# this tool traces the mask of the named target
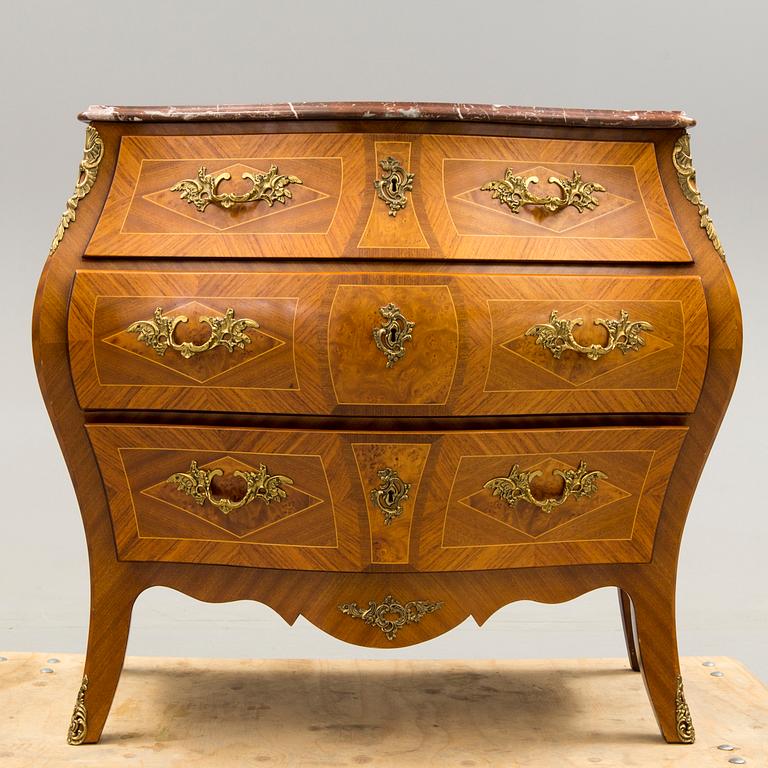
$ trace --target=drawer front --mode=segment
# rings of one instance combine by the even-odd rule
[[[349,134],[282,134],[123,136],[110,194],[86,252],[87,256],[290,258],[397,258],[545,261],[691,262],[669,207],[658,172],[655,146],[649,142],[582,141],[447,135]]]
[[[71,368],[81,406],[94,409],[158,409],[311,414],[441,415],[445,416],[633,412],[690,412],[695,408],[707,363],[708,321],[703,291],[698,277],[598,277],[491,275],[249,273],[173,273],[80,271],[76,277],[70,309],[69,336]]]
[[[339,571],[362,570],[445,571],[589,563],[648,562],[651,557],[654,536],[669,477],[687,429],[683,428],[630,428],[431,433],[291,431],[152,426],[89,425],[87,429],[107,488],[119,556],[123,560],[218,563],[274,568]]]
[[[651,558],[655,533],[667,485],[688,428],[620,428],[587,430],[574,429],[484,433],[443,436],[431,470],[439,485],[432,487],[421,511],[418,562],[421,571],[466,570],[614,562],[648,562]]]
[[[671,213],[658,171],[655,147],[649,142],[578,141],[458,136],[424,136],[422,147],[422,163],[428,220],[442,251],[454,258],[553,261],[687,262],[692,260]]]
[[[228,429],[87,425],[87,429],[108,493],[119,559],[129,560],[214,563],[274,568],[338,571],[359,570],[362,565],[360,546],[363,532],[360,526],[359,495],[348,469],[340,438],[332,433],[309,433]]]
[[[193,136],[123,136],[117,166],[105,207],[86,251],[86,256],[213,257],[333,257],[346,247],[360,212],[364,167],[362,137],[357,135],[307,134],[299,135]],[[243,197],[254,194],[254,200],[234,203],[225,196]],[[208,175],[208,184],[202,185],[201,174]],[[211,199],[212,194],[225,199],[218,201]],[[268,183],[259,180],[268,173]]]

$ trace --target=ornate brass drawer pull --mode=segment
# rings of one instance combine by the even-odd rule
[[[596,182],[585,182],[578,171],[574,170],[571,179],[549,176],[548,183],[558,185],[562,193],[560,197],[550,195],[538,196],[528,188],[530,184],[540,182],[537,176],[526,177],[515,175],[511,168],[507,168],[503,180],[489,182],[481,187],[481,191],[490,191],[492,199],[498,199],[500,204],[507,205],[513,213],[518,213],[521,207],[529,205],[534,206],[542,206],[547,210],[554,212],[573,205],[581,214],[585,209],[592,210],[600,203],[593,193],[607,191],[602,185]]]
[[[398,161],[390,156],[379,162],[382,169],[381,178],[374,181],[374,185],[378,196],[389,207],[389,215],[395,217],[398,211],[404,209],[407,204],[406,192],[412,191],[414,178],[414,174],[406,171]]]
[[[304,184],[297,176],[280,174],[276,165],[271,165],[266,173],[243,173],[241,178],[252,183],[252,188],[243,194],[227,193],[218,193],[218,187],[220,183],[231,179],[231,175],[228,171],[217,175],[209,174],[205,166],[200,167],[197,178],[182,180],[172,186],[169,191],[179,191],[181,200],[185,200],[199,211],[204,212],[207,206],[212,203],[226,209],[238,204],[266,202],[271,208],[275,202],[283,204],[292,197],[292,191],[286,187],[290,184]]]
[[[600,471],[587,471],[586,462],[581,461],[577,469],[555,470],[553,474],[565,480],[563,490],[559,498],[536,499],[533,495],[530,486],[532,480],[543,474],[540,470],[522,472],[517,464],[513,466],[507,477],[497,477],[486,482],[483,487],[491,491],[493,496],[497,496],[510,506],[516,506],[519,501],[525,501],[539,508],[548,515],[554,508],[563,504],[571,497],[577,500],[583,497],[590,497],[598,490],[596,482],[600,479],[607,479],[607,475]]]
[[[282,475],[269,475],[265,464],[259,464],[259,471],[245,471],[235,470],[232,475],[244,479],[246,486],[246,493],[238,502],[225,498],[216,498],[212,492],[211,485],[213,478],[224,474],[222,469],[203,469],[198,467],[197,462],[193,460],[187,473],[174,473],[166,481],[175,485],[178,490],[190,496],[201,506],[207,502],[215,506],[225,515],[256,500],[268,504],[274,501],[279,502],[288,496],[282,485],[293,485],[294,481],[289,477]]]
[[[378,309],[384,320],[380,328],[373,328],[373,335],[377,348],[385,354],[387,358],[386,368],[390,368],[405,355],[405,343],[413,338],[411,333],[416,323],[407,320],[395,304],[391,303]]]
[[[377,473],[381,481],[380,486],[370,491],[371,499],[383,514],[385,525],[390,525],[394,519],[402,515],[403,511],[402,502],[407,500],[411,484],[404,482],[393,469],[388,467],[377,471]]]
[[[356,618],[362,619],[365,623],[380,629],[390,641],[394,640],[399,629],[408,624],[419,623],[422,617],[437,610],[443,606],[442,602],[437,602],[418,600],[402,604],[389,594],[380,604],[374,601],[369,601],[367,608],[360,608],[357,603],[350,603],[339,605],[338,609],[344,614]]]
[[[221,346],[225,347],[230,353],[236,348],[244,349],[245,345],[250,343],[251,339],[244,331],[249,328],[259,328],[259,322],[248,318],[234,319],[234,309],[228,308],[223,316],[199,316],[198,322],[208,324],[211,328],[210,337],[203,343],[198,345],[191,342],[177,342],[173,337],[177,325],[188,322],[188,317],[184,315],[173,316],[164,316],[162,308],[158,307],[154,313],[153,319],[136,321],[128,327],[127,332],[136,333],[139,340],[156,351],[158,355],[163,356],[169,347],[178,352],[186,359]]]
[[[581,317],[573,320],[559,319],[557,310],[552,310],[548,323],[534,325],[525,332],[525,336],[536,336],[536,343],[549,350],[556,359],[560,358],[565,349],[584,355],[591,360],[597,360],[617,348],[624,354],[631,351],[638,351],[646,342],[640,334],[643,331],[653,332],[653,327],[648,321],[630,321],[628,313],[621,309],[619,319],[595,319],[594,324],[605,328],[608,333],[608,343],[604,346],[593,344],[585,347],[576,341],[573,335],[573,329],[583,324]]]

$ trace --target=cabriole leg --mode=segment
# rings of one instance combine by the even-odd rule
[[[678,655],[675,621],[675,597],[673,587],[668,594],[656,591],[647,593],[643,590],[631,594],[635,645],[646,688],[661,732],[668,743],[693,743],[695,736],[691,715],[685,699]]]
[[[634,671],[640,671],[640,667],[635,644],[632,617],[632,610],[629,595],[619,587],[618,593],[622,624],[630,667]]]
[[[111,706],[124,661],[133,605],[138,593],[126,584],[116,583],[107,588],[92,584],[91,610],[88,643],[83,680],[78,692],[67,738],[68,743],[74,745],[98,742]]]

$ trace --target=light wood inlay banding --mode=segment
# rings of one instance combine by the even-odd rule
[[[378,248],[383,249],[429,249],[419,222],[417,212],[414,206],[414,197],[419,195],[419,177],[414,180],[414,190],[407,193],[408,202],[402,210],[398,211],[396,216],[390,216],[385,204],[374,195],[370,212],[362,235],[357,248],[368,249]],[[381,178],[381,161],[389,157],[395,157],[407,171],[411,169],[412,142],[400,141],[374,141],[375,167],[374,178]]]
[[[120,409],[180,407],[186,410],[313,414],[366,414],[375,406],[379,415],[437,415],[456,416],[556,413],[689,412],[695,407],[707,361],[708,317],[700,279],[694,276],[640,277],[434,274],[378,272],[359,273],[259,272],[176,273],[124,271],[78,271],[70,307],[69,349],[75,383],[82,407]],[[253,342],[230,353],[223,348],[187,359],[170,352],[161,357],[125,329],[138,318],[151,316],[156,307],[191,316],[183,332],[208,334],[196,316],[223,313],[228,306],[259,322],[260,328],[248,330]],[[617,316],[623,309],[654,324],[642,349],[628,353],[614,352],[595,361],[566,352],[557,360],[524,332],[534,324],[548,318],[554,308],[564,317],[584,317],[577,334],[585,342],[604,343],[605,330],[593,324],[594,318]],[[415,326],[403,357],[391,369],[373,337],[373,329],[382,326],[380,308],[393,301]]]
[[[348,134],[303,136],[279,135],[207,136],[124,136],[112,187],[99,223],[88,245],[87,255],[97,257],[125,256],[154,257],[330,257],[340,251],[351,234],[362,203],[357,192],[363,186],[362,137]],[[285,205],[235,206],[229,209],[210,206],[201,214],[170,189],[181,179],[195,177],[202,164],[212,173],[231,172],[232,180],[222,184],[221,191],[243,188],[242,172],[265,172],[272,163],[279,166],[281,172],[302,178],[303,185],[291,185],[292,199]]]
[[[366,504],[371,543],[371,562],[378,564],[408,564],[410,559],[410,543],[415,511],[417,507],[421,480],[430,450],[430,444],[383,442],[379,443],[352,443],[352,448]],[[403,504],[403,513],[387,525],[381,510],[372,502],[370,490],[379,486],[378,470],[385,467],[393,468],[402,480],[410,485],[407,499]]]
[[[511,259],[523,261],[577,261],[688,262],[692,259],[681,238],[662,187],[652,143],[638,142],[582,141],[456,136],[424,136],[422,143],[421,170],[429,222],[441,249],[453,258],[484,259]],[[584,178],[600,182],[608,191],[599,194],[600,203],[594,210],[581,213],[570,207],[553,213],[539,208],[525,208],[515,215],[480,188],[490,181],[503,178],[508,167],[518,174],[539,176],[539,187],[557,194],[557,188],[546,183],[549,176],[570,177],[574,169],[580,171]]]
[[[620,115],[453,105],[449,114],[433,105],[361,104],[263,109],[97,111],[104,149],[98,177],[78,206],[77,221],[44,266],[33,313],[34,357],[41,389],[77,493],[88,543],[91,578],[91,625],[84,674],[89,679],[87,744],[99,740],[120,675],[134,601],[146,588],[160,584],[205,601],[259,600],[292,624],[300,615],[337,638],[364,646],[401,647],[436,637],[472,617],[479,623],[516,599],[559,603],[602,587],[619,588],[625,629],[666,741],[688,740],[689,722],[681,734],[674,578],[689,505],[737,379],[742,339],[738,300],[731,277],[680,185],[672,159],[689,121],[678,115]],[[179,333],[202,334],[196,316],[231,311],[260,324],[253,343],[205,366],[174,369],[171,357],[158,364],[124,339],[125,327],[159,307],[191,316]],[[204,220],[163,190],[198,170],[202,160],[212,171],[251,172],[273,165],[304,180],[301,196],[272,211],[260,205]],[[568,177],[574,172],[606,186],[593,210],[565,218],[517,216],[476,197],[474,172],[499,178],[506,168]],[[428,247],[359,247],[371,211],[376,142],[408,143],[416,185],[409,201]],[[644,347],[584,360],[541,358],[527,330],[555,312],[584,319],[574,350],[604,343],[594,319],[626,312],[646,322]],[[380,448],[417,461],[428,450],[415,491],[384,533],[373,531],[363,466]],[[441,609],[392,639],[340,613],[338,605],[386,596],[442,602]],[[379,308],[394,301],[416,327],[403,356],[389,371],[371,336]],[[279,504],[242,504],[237,474],[263,466],[292,480]],[[509,478],[514,465],[538,474],[518,505],[493,506],[494,497],[476,495],[490,478]],[[194,463],[220,469],[211,498],[232,502],[219,508],[166,482]],[[560,476],[583,464],[602,474],[590,493],[565,495]],[[346,286],[371,305],[370,316],[349,300],[349,317],[341,324],[334,300]],[[385,387],[357,372],[366,343],[380,376],[395,373]]]

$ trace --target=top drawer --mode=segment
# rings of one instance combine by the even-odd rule
[[[309,258],[397,258],[543,261],[684,262],[692,261],[672,216],[658,172],[655,148],[651,142],[580,141],[444,135],[350,134],[294,134],[190,135],[123,135],[118,160],[108,199],[86,251],[86,256]]]

